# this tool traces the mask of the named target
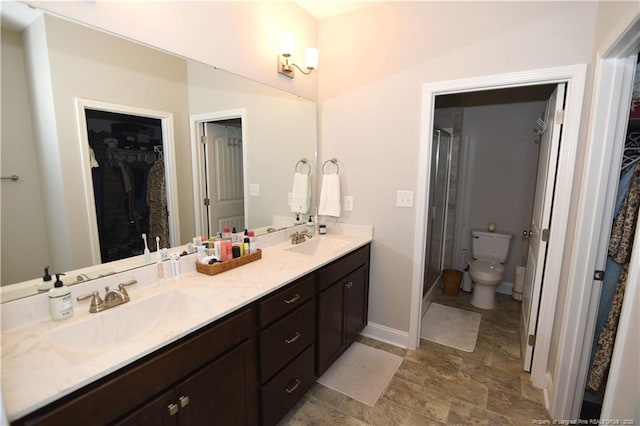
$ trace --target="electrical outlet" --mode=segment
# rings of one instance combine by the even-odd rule
[[[260,194],[260,188],[259,184],[250,184],[249,188],[249,192],[250,196],[259,196]]]
[[[414,194],[413,191],[398,190],[397,193],[397,197],[396,206],[401,207],[409,208],[413,207],[414,202],[413,199]]]
[[[344,210],[347,211],[353,211],[353,196],[345,196],[344,199]]]

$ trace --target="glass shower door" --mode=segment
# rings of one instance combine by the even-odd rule
[[[443,130],[434,129],[432,143],[431,169],[429,191],[429,201],[427,233],[427,241],[424,278],[423,295],[436,283],[442,273],[445,232],[446,226],[446,215],[449,180],[449,172],[451,156],[451,136]]]

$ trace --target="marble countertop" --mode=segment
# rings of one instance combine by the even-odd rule
[[[92,288],[73,288],[74,317],[63,321],[53,321],[49,318],[23,322],[12,328],[2,327],[2,391],[8,420],[15,420],[131,363],[249,304],[318,268],[372,241],[372,232],[361,232],[353,234],[319,235],[297,246],[292,246],[289,241],[279,242],[262,249],[262,259],[214,276],[205,275],[194,271],[195,255],[183,260],[183,271],[179,280],[165,279],[166,283],[160,287],[155,280],[155,264],[136,270],[139,285],[128,287],[131,300],[126,306],[132,328],[131,337],[120,336],[117,344],[103,342],[102,336],[86,335],[76,331],[93,321],[118,321],[119,307],[96,314],[89,314],[87,303],[78,304],[74,298]],[[150,303],[158,300],[172,300],[170,320],[158,317],[155,307],[163,305]],[[33,306],[40,309],[46,304],[46,297],[35,296]],[[306,253],[295,252],[290,248],[312,243]],[[111,277],[119,282],[130,279],[134,273]],[[6,309],[9,304],[3,305],[3,322],[11,319],[7,317],[12,311]],[[165,264],[165,277],[171,277],[169,266]],[[66,336],[62,345],[53,336]],[[75,333],[67,333],[67,329],[73,329]]]

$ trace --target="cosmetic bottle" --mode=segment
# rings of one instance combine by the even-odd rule
[[[223,226],[222,239],[225,240],[231,240],[231,231],[230,227],[226,226],[224,228]]]
[[[60,280],[60,276],[65,274],[56,274],[56,281],[53,288],[48,291],[50,313],[53,320],[61,320],[69,318],[73,315],[73,304],[71,296],[71,290]]]
[[[250,253],[254,253],[258,251],[258,246],[257,241],[255,235],[255,231],[251,230],[252,231],[248,231],[249,245]]]
[[[159,251],[157,254],[157,273],[158,285],[164,285],[164,267],[162,261],[162,253]]]
[[[250,238],[247,236],[245,236],[243,242],[243,255],[247,255],[250,254],[251,250],[250,245]]]
[[[315,225],[313,221],[312,222],[312,217],[313,216],[309,215],[307,224],[306,225],[307,231],[311,236],[315,235]]]
[[[47,266],[44,270],[44,275],[42,279],[42,282],[38,283],[37,288],[39,293],[44,292],[46,292],[53,288],[53,283],[51,275],[49,273],[49,266]]]

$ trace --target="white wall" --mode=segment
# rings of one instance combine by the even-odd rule
[[[462,131],[463,149],[474,154],[469,160],[468,172],[465,187],[465,193],[467,198],[465,215],[467,219],[457,227],[469,255],[471,254],[471,230],[476,229],[486,231],[489,222],[496,222],[497,232],[513,235],[508,258],[505,264],[505,282],[514,282],[515,268],[526,254],[526,242],[521,237],[523,230],[530,227],[533,204],[539,147],[534,141],[538,138],[532,130],[536,127],[536,118],[544,116],[545,102],[523,102],[469,107],[464,108]]]
[[[39,172],[35,158],[35,145],[31,119],[31,110],[27,88],[25,64],[21,33],[2,30],[1,38],[2,69],[1,88],[2,96],[1,155],[0,153],[2,176],[19,175],[17,182],[2,180],[1,196],[2,250],[0,257],[2,264],[1,269],[1,284],[10,284],[43,275],[43,268],[49,263],[49,255],[39,179]],[[41,262],[33,262],[37,258]]]
[[[345,165],[343,174],[345,193],[354,196],[354,211],[344,217],[345,222],[373,224],[375,231],[372,260],[369,320],[405,332],[409,329],[410,296],[415,214],[414,209],[395,208],[395,191],[401,189],[416,190],[421,111],[421,91],[423,83],[589,62],[591,58],[593,29],[597,4],[585,2],[574,3],[482,2],[414,2],[410,3],[377,4],[352,13],[320,21],[320,50],[323,55],[323,68],[319,71],[320,127],[320,161],[335,156]]]

